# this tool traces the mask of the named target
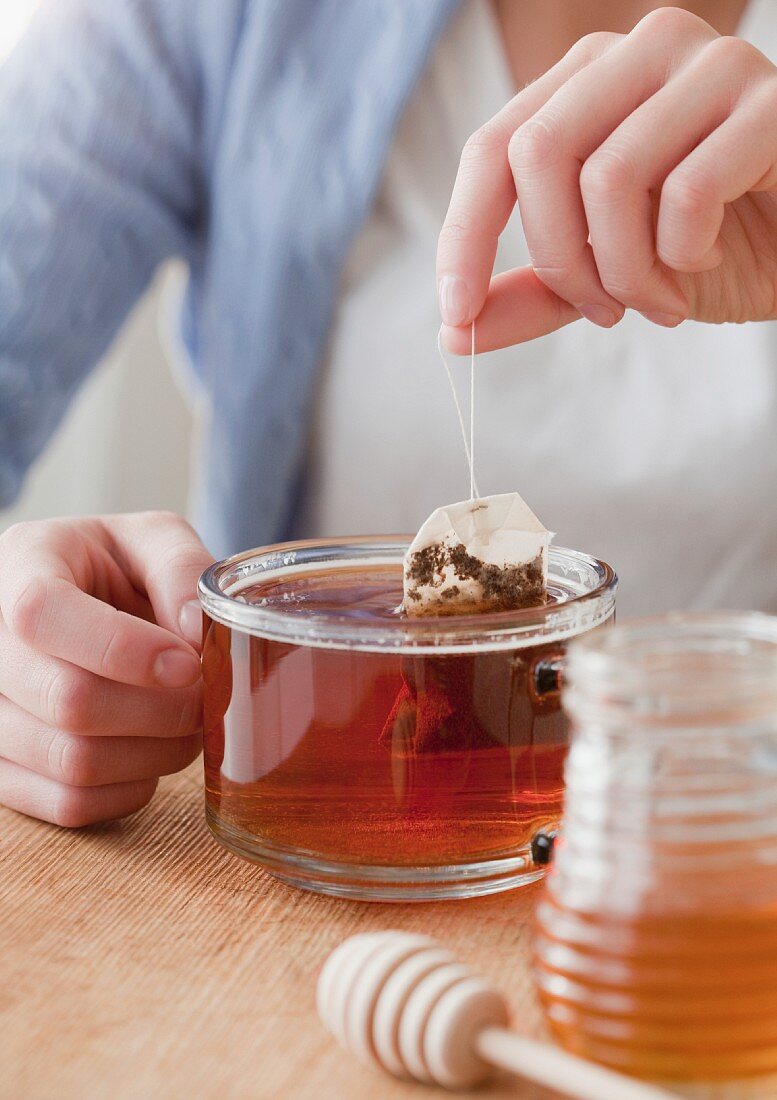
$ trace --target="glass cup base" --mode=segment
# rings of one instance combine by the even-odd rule
[[[418,867],[381,866],[340,863],[321,859],[310,853],[264,841],[222,820],[210,807],[206,807],[207,824],[214,837],[228,850],[260,866],[284,884],[318,894],[360,901],[403,902],[461,899],[490,895],[528,885],[544,877],[548,868],[535,865],[528,845],[511,856],[453,865]]]

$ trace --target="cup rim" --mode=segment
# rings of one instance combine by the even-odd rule
[[[556,568],[558,577],[577,572],[579,580],[586,573],[596,579],[595,586],[558,603],[512,611],[501,611],[475,616],[453,616],[388,620],[368,625],[335,613],[320,613],[310,619],[238,600],[221,586],[225,578],[232,577],[232,584],[249,585],[251,577],[287,571],[306,565],[311,568],[333,567],[333,562],[391,562],[400,560],[413,538],[407,535],[377,535],[291,541],[248,550],[213,563],[200,577],[198,591],[201,605],[210,618],[245,633],[294,644],[365,650],[410,650],[415,653],[477,648],[498,649],[527,645],[531,642],[571,638],[610,618],[614,605],[618,579],[611,565],[578,551],[552,546],[549,552],[549,569]],[[312,553],[314,561],[298,561],[299,557]]]

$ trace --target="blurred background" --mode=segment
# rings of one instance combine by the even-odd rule
[[[298,460],[305,491],[301,498],[266,465],[265,440],[250,416],[238,417],[239,400],[228,405],[234,436],[224,429],[195,464],[206,425],[194,387],[185,386],[188,358],[177,344],[177,313],[188,272],[181,261],[165,264],[80,392],[12,507],[0,512],[0,531],[15,521],[163,508],[191,517],[200,467],[213,477],[213,497],[196,517],[208,545],[223,554],[273,539],[254,535],[254,530],[280,530],[290,496],[299,507],[284,534],[304,537],[415,529],[443,501],[460,500],[470,484],[456,419],[434,344],[439,318],[434,289],[436,244],[463,145],[470,134],[574,41],[577,23],[559,17],[576,11],[585,30],[635,3],[545,4],[541,0],[465,0],[439,36],[378,165],[381,174],[371,209],[344,256],[334,314],[320,349],[309,420]],[[478,478],[483,493],[519,491],[557,535],[557,542],[614,562],[623,578],[618,605],[624,615],[691,607],[777,607],[777,575],[771,566],[777,538],[777,513],[762,507],[777,480],[773,411],[776,392],[774,326],[685,324],[677,331],[658,328],[632,311],[613,332],[582,323],[483,357],[477,370]],[[274,162],[259,155],[278,135],[271,116],[241,163],[239,202],[222,228],[228,256],[235,225],[248,227],[257,257],[263,244],[261,203],[247,201],[272,183]],[[751,0],[738,32],[777,60],[777,0]],[[0,0],[0,72],[17,41],[45,0]],[[213,309],[254,319],[254,284],[224,262],[213,282],[226,291]],[[517,209],[499,241],[496,270],[523,267],[530,260]],[[499,12],[537,15],[531,56],[512,55]],[[300,234],[296,249],[309,249],[311,273],[318,263],[319,228],[295,215]],[[295,402],[282,399],[261,425],[297,416]],[[244,403],[260,414],[259,360]],[[235,373],[259,345],[254,333],[233,359]],[[245,455],[245,477],[233,491],[231,458]],[[249,103],[235,124],[239,133],[256,133]],[[199,4],[155,0],[160,11],[193,11]],[[705,10],[741,8],[744,0],[704,0]],[[345,186],[338,155],[332,162],[331,188]],[[204,3],[221,26],[228,4]],[[467,392],[467,362],[454,372],[461,393]],[[244,185],[262,162],[272,170],[256,176],[258,191]],[[90,0],[108,14],[116,0]],[[385,13],[401,10],[398,2],[379,6]],[[235,199],[229,186],[219,198],[226,204]]]
[[[61,515],[162,508],[186,513],[189,491],[188,465],[180,456],[193,453],[194,417],[187,403],[181,373],[182,359],[173,343],[175,327],[166,322],[181,294],[186,276],[184,265],[172,263],[163,267],[151,288],[128,319],[98,369],[89,378],[57,434],[31,472],[20,500],[10,509],[0,512],[0,531],[16,521]],[[0,0],[0,61],[2,65],[38,6],[39,0]]]

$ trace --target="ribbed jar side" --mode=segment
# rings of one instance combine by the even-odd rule
[[[774,906],[759,910],[675,917],[670,924],[660,918],[619,919],[617,915],[578,913],[560,904],[551,891],[539,906],[535,959],[538,988],[548,1024],[561,1044],[585,1057],[637,1075],[690,1079],[732,1078],[777,1071],[777,915]]]
[[[572,658],[570,711],[576,724],[566,770],[567,795],[563,833],[537,914],[535,961],[538,988],[550,1027],[563,1044],[583,1055],[640,1075],[703,1079],[777,1072],[777,709],[767,703],[774,688],[755,677],[743,698],[728,690],[719,673],[706,696],[715,700],[711,711],[704,710],[703,665],[681,696],[686,708],[672,708],[673,695],[654,690],[652,697],[619,691],[583,697]]]
[[[777,722],[746,733],[677,730],[645,732],[645,736],[621,738],[574,730],[565,772],[566,795],[563,842],[559,844],[551,888],[577,911],[597,911],[602,905],[625,916],[648,913],[665,917],[675,913],[770,902],[777,899]]]

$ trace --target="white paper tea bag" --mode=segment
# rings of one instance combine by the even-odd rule
[[[422,526],[405,555],[403,576],[404,584],[403,610],[410,616],[469,614],[521,608],[543,603],[546,591],[548,546],[552,537],[516,492],[465,501],[437,509]]]

